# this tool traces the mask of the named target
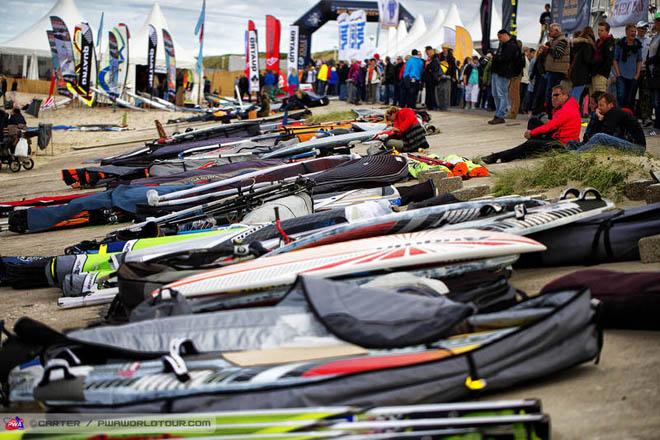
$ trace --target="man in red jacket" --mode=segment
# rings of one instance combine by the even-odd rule
[[[528,140],[522,144],[511,149],[489,155],[482,159],[485,164],[492,164],[498,161],[505,162],[524,158],[555,149],[563,149],[567,142],[580,139],[581,117],[577,102],[570,95],[570,90],[562,86],[557,86],[552,89],[553,118],[544,124],[530,120],[528,127],[538,125],[524,133],[524,137]]]

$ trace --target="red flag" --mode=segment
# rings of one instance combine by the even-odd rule
[[[279,78],[279,67],[280,45],[281,23],[274,16],[268,15],[266,17],[266,69],[272,71]]]
[[[252,31],[256,30],[255,24],[252,20],[248,20],[248,28],[246,32],[245,33],[245,76],[249,78],[249,39],[248,41],[249,36],[249,32]]]

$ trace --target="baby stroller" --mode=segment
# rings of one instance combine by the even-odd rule
[[[34,166],[34,162],[31,156],[32,152],[29,138],[25,134],[25,130],[15,125],[9,125],[0,136],[0,171],[3,164],[7,164],[11,172],[20,172],[21,166],[26,170],[31,170]]]

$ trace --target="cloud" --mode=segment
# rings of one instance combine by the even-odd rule
[[[317,3],[317,0],[252,0],[248,2],[237,2],[233,0],[207,0],[207,18],[205,30],[205,55],[243,52],[243,34],[248,20],[253,19],[260,33],[260,47],[265,49],[265,14],[272,14],[281,20],[284,28],[282,33],[286,36],[286,28]],[[77,0],[77,4],[82,14],[95,29],[98,25],[101,13],[105,12],[104,25],[106,30],[119,22],[125,22],[132,29],[139,29],[143,24],[153,4],[153,0],[97,0],[90,2]],[[193,33],[201,6],[202,0],[159,0],[160,5],[176,42],[185,49],[194,50],[197,41]],[[0,41],[9,40],[36,21],[51,8],[55,0],[3,0],[3,12],[0,16]],[[538,17],[542,11],[545,0],[529,0],[519,3],[519,23],[520,37],[525,41],[534,42],[538,37]],[[413,15],[422,14],[429,25],[438,8],[448,9],[452,0],[402,0],[403,4]],[[335,22],[328,22],[313,35],[312,50],[328,50],[337,45],[337,27]],[[461,18],[467,27],[479,13],[480,0],[453,0],[458,4]],[[376,38],[377,24],[370,23],[367,27],[367,34]],[[492,23],[494,28],[500,28],[501,23]],[[501,4],[497,1],[494,6],[501,10]],[[287,41],[282,41],[283,51]]]

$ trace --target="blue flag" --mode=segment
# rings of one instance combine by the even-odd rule
[[[102,12],[97,34],[97,45],[100,49],[101,46],[102,36],[104,20],[104,12]]]
[[[201,75],[203,66],[203,38],[204,34],[205,12],[205,6],[206,2],[203,0],[203,3],[199,18],[194,31],[194,35],[198,35],[199,39],[199,51],[197,61],[197,70],[199,75]]]

